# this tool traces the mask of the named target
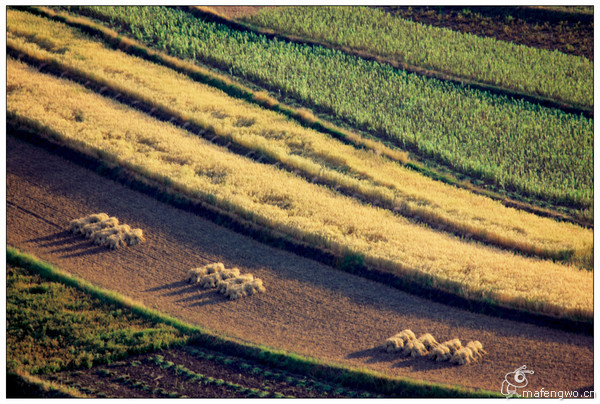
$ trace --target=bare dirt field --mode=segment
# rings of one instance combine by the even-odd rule
[[[528,377],[530,389],[591,390],[593,385],[593,338],[472,313],[425,300],[262,244],[131,190],[41,149],[8,136],[7,143],[7,243],[29,252],[95,284],[114,290],[161,311],[230,336],[335,362],[377,370],[388,374],[499,391],[505,374],[523,365],[536,372]],[[457,337],[465,343],[473,339],[480,340],[489,354],[482,360],[462,367],[425,359],[403,358],[373,348],[404,328],[410,328],[418,334],[428,332],[441,341]],[[221,261],[228,267],[235,266],[264,280],[267,293],[232,301],[213,290],[204,290],[185,282],[187,270],[210,261]],[[67,230],[68,221],[95,212],[105,212],[134,227],[143,228],[147,240],[142,244],[113,251],[94,245],[86,239],[70,234]]]

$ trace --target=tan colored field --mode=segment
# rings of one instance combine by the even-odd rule
[[[519,256],[455,238],[414,224],[387,211],[366,206],[326,188],[309,183],[269,165],[260,164],[227,152],[167,123],[162,123],[66,81],[43,75],[18,62],[8,60],[7,112],[31,120],[60,134],[61,140],[74,147],[93,153],[155,179],[166,180],[182,192],[215,202],[245,217],[296,237],[343,253],[347,249],[364,254],[367,263],[416,279],[431,278],[433,285],[452,290],[457,284],[461,285],[459,293],[474,298],[487,297],[539,312],[591,317],[593,312],[593,273],[572,267]]]
[[[39,148],[20,142],[9,136],[7,143],[7,241],[95,284],[114,290],[152,307],[186,320],[241,339],[324,359],[328,361],[378,370],[387,374],[489,389],[498,392],[505,374],[525,364],[536,373],[529,378],[530,389],[593,389],[593,338],[472,313],[425,300],[259,243],[110,181]],[[372,348],[394,333],[407,327],[417,332],[431,332],[439,341],[457,337],[462,340],[479,339],[485,346],[489,354],[482,360],[466,366],[456,366],[424,359],[400,358]],[[187,268],[218,260],[260,277],[269,287],[269,292],[237,301],[229,301],[217,292],[190,287],[185,281]],[[70,219],[101,211],[120,216],[123,221],[144,229],[148,241],[130,248],[113,251],[95,246],[87,240],[70,234],[66,228]]]
[[[560,256],[562,252],[575,251],[574,262],[584,262],[591,267],[593,232],[571,224],[558,222],[506,207],[487,198],[424,177],[370,151],[356,149],[317,132],[306,129],[282,116],[230,97],[211,87],[197,83],[169,69],[109,49],[78,34],[76,30],[26,13],[9,10],[7,43],[14,48],[51,61],[55,60],[149,103],[164,108],[177,116],[213,130],[222,136],[246,147],[254,149],[299,170],[307,177],[319,178],[330,184],[344,187],[372,201],[379,201],[411,217],[425,218],[460,234],[472,234],[493,244],[534,254]]]

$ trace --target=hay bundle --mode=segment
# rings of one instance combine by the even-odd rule
[[[427,349],[428,351],[438,346],[439,344],[431,334],[427,333],[422,335],[418,338],[418,341],[422,343]]]
[[[450,360],[452,364],[453,363],[457,364],[462,365],[470,363],[475,360],[473,353],[470,348],[464,347],[456,351]]]
[[[135,245],[145,241],[142,230],[138,228],[134,229],[131,229],[124,234],[124,240],[127,244],[128,245]]]
[[[242,274],[238,276],[233,278],[221,280],[217,282],[217,291],[221,293],[226,293],[227,289],[230,285],[238,284],[242,284],[254,280],[253,274]]]
[[[246,296],[251,296],[258,293],[262,293],[266,290],[263,284],[262,280],[257,278],[245,283],[241,284],[242,287],[244,292]]]
[[[470,349],[472,352],[475,359],[478,359],[482,357],[487,353],[483,348],[481,342],[476,340],[477,341],[470,341],[470,342],[466,344],[466,347]]]
[[[241,297],[246,296],[246,293],[244,292],[243,285],[245,284],[231,284],[227,289],[225,293],[225,295],[229,297],[231,301],[232,300],[236,300]]]
[[[95,244],[102,245],[114,249],[127,245],[134,245],[144,241],[143,232],[141,229],[134,229],[132,230],[130,226],[125,224],[119,225],[119,220],[115,217],[110,217],[105,213],[99,213],[90,215],[86,217],[72,220],[69,224],[69,230],[76,234],[82,234],[86,237],[92,239]]]
[[[120,248],[126,245],[125,241],[124,241],[121,233],[117,233],[107,237],[105,245],[111,249],[115,249]]]
[[[118,229],[114,227],[110,227],[112,228],[108,228],[101,230],[92,233],[91,238],[95,244],[102,245],[107,245],[107,239],[111,236],[120,233]]]
[[[403,352],[404,356],[421,357],[427,355],[428,351],[424,344],[418,340],[415,339],[408,341],[405,345]]]
[[[453,354],[457,351],[462,348],[462,346],[461,341],[457,338],[450,340],[443,343],[444,346],[448,347],[451,353]]]
[[[205,275],[201,277],[200,282],[201,286],[205,288],[213,288],[217,286],[217,282],[231,278],[234,278],[240,275],[238,268],[228,269],[224,268],[216,272]]]
[[[106,213],[99,213],[97,214],[92,214],[82,218],[72,220],[69,224],[69,230],[75,234],[82,233],[82,228],[86,225],[110,219]]]
[[[400,338],[395,335],[389,338],[384,342],[383,349],[388,352],[390,353],[395,352],[401,352],[404,348],[404,339]]]
[[[440,344],[431,351],[428,356],[430,359],[438,361],[446,361],[451,359],[452,355],[450,349],[446,346],[442,344]]]
[[[188,283],[196,283],[200,282],[201,278],[207,275],[214,274],[220,271],[225,270],[224,264],[220,263],[214,263],[208,264],[204,266],[196,268],[193,268],[188,271]]]
[[[389,338],[384,342],[383,349],[389,352],[399,352],[403,351],[406,344],[410,341],[416,338],[414,333],[409,329],[405,329],[399,333]]]

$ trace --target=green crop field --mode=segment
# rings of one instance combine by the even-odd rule
[[[99,17],[144,42],[177,56],[202,61],[261,84],[284,96],[289,95],[309,105],[324,109],[352,124],[389,139],[422,155],[437,159],[459,171],[478,176],[508,189],[515,189],[563,204],[590,207],[592,191],[592,164],[593,120],[530,104],[421,77],[324,48],[285,43],[246,31],[234,31],[224,26],[205,22],[177,9],[148,7],[127,10],[120,8],[101,7],[70,10]]]
[[[370,52],[376,55],[392,58],[406,63],[450,74],[457,77],[488,83],[512,90],[539,95],[570,103],[593,107],[593,62],[585,58],[539,49],[422,24],[396,17],[377,9],[366,7],[277,7],[263,9],[259,13],[248,16],[244,21],[287,34],[291,34]]]

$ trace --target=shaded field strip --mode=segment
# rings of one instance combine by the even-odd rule
[[[588,118],[593,118],[594,114],[593,108],[564,101],[509,89],[487,83],[469,79],[405,63],[391,58],[379,56],[372,53],[345,46],[341,46],[322,41],[314,40],[310,38],[281,33],[245,22],[236,21],[220,15],[206,7],[200,6],[179,7],[189,12],[196,17],[208,21],[218,23],[239,31],[251,31],[264,36],[269,40],[277,40],[297,44],[315,46],[321,46],[325,48],[336,50],[367,60],[389,65],[397,69],[403,70],[429,78],[448,82],[497,95],[503,95],[514,99],[521,100],[551,108],[558,109],[571,114],[581,114]]]
[[[408,161],[407,153],[400,151],[390,142],[371,139],[370,135],[362,136],[334,125],[313,116],[308,116],[305,112],[283,104],[261,92],[257,92],[228,78],[190,63],[151,49],[119,34],[115,31],[95,23],[85,18],[59,14],[50,9],[29,7],[14,7],[22,10],[63,23],[99,38],[113,48],[172,69],[197,81],[217,88],[232,96],[283,114],[304,126],[327,134],[353,147],[370,149],[410,169],[437,181],[456,186],[500,202],[505,206],[521,210],[541,216],[572,223],[588,228],[593,228],[593,221],[581,217],[576,210],[550,204],[544,201],[533,199],[521,202],[522,196],[517,193],[506,192],[502,193],[473,184],[469,179],[468,175],[460,174],[460,180],[454,172],[434,161],[427,161],[427,165],[416,161]],[[563,209],[563,213],[555,209]]]
[[[365,265],[351,255],[336,254],[323,248],[316,247],[269,228],[255,224],[221,208],[179,193],[163,183],[146,178],[114,164],[107,163],[97,156],[73,149],[56,141],[60,137],[47,128],[32,127],[30,122],[8,114],[7,119],[7,134],[41,147],[72,162],[165,203],[194,214],[268,245],[297,254],[350,273],[379,282],[414,295],[422,297],[450,306],[492,316],[589,335],[593,335],[593,321],[559,318],[547,315],[531,313],[521,309],[503,306],[489,299],[483,300],[467,299],[455,293],[444,291],[431,286],[432,282],[425,280],[421,282],[404,278],[392,273],[379,270]]]
[[[414,223],[423,223],[435,229],[461,237],[478,241],[493,246],[514,251],[524,255],[549,259],[556,261],[563,261],[570,256],[570,250],[544,249],[531,244],[526,244],[473,228],[451,220],[433,216],[426,211],[403,204],[398,204],[382,198],[375,199],[350,186],[344,186],[331,179],[310,172],[300,167],[277,160],[261,151],[241,144],[234,139],[220,135],[209,129],[191,122],[167,107],[154,104],[139,98],[135,94],[129,93],[122,89],[111,87],[107,82],[99,82],[85,73],[69,67],[55,60],[48,62],[33,56],[24,54],[7,44],[7,55],[35,67],[41,72],[74,81],[99,94],[141,111],[159,120],[171,123],[201,137],[234,153],[261,163],[274,165],[315,184],[324,185],[341,194],[355,199],[367,205],[379,207],[393,212],[409,219]]]
[[[452,386],[400,377],[390,377],[377,372],[335,364],[326,363],[314,358],[306,357],[231,338],[198,326],[192,325],[137,303],[118,293],[95,286],[84,280],[69,274],[43,261],[9,246],[7,250],[7,263],[30,269],[46,278],[78,289],[102,300],[128,308],[134,313],[157,323],[169,325],[191,336],[190,342],[204,348],[247,359],[275,368],[288,371],[352,388],[356,388],[397,397],[501,397],[498,393],[485,390]]]

